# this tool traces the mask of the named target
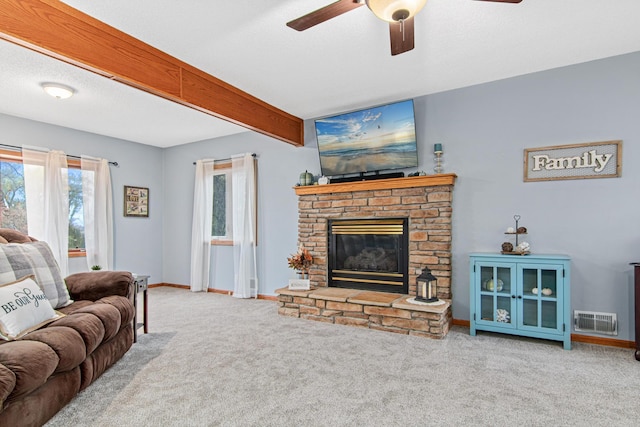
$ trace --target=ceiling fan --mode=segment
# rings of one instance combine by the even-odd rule
[[[389,23],[390,34],[391,54],[396,55],[406,52],[414,48],[414,17],[424,6],[427,0],[338,0],[324,7],[289,22],[285,25],[298,31],[302,31],[366,4],[377,17]],[[478,0],[485,1],[511,3],[519,3],[523,0]]]

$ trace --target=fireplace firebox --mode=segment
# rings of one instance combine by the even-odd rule
[[[408,218],[386,218],[384,219],[365,219],[329,220],[328,227],[329,238],[328,263],[328,286],[407,294],[408,290]]]

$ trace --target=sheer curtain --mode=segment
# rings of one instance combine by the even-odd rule
[[[67,162],[67,157],[63,151],[45,151],[23,147],[22,154],[24,173],[28,234],[39,240],[45,241],[51,248],[60,268],[63,277],[68,276],[68,244],[69,222],[69,196]]]
[[[207,291],[209,282],[210,272],[211,236],[213,210],[213,183],[214,159],[196,160],[193,215],[192,226],[191,261],[190,275],[191,291],[196,292],[203,291]]]
[[[255,202],[256,198],[255,177],[255,165],[253,157],[249,152],[242,155],[232,156],[232,197],[234,262],[234,291],[233,296],[237,298],[246,298],[257,297],[258,285],[256,262],[255,221]]]
[[[113,269],[113,211],[112,188],[109,164],[106,159],[100,159],[82,155],[81,160],[84,222],[86,257],[87,264],[89,268],[94,265],[99,265],[106,270]]]

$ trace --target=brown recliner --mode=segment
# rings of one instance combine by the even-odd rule
[[[71,274],[65,280],[69,293],[74,302],[57,310],[67,315],[14,341],[0,340],[0,426],[41,426],[85,388],[122,357],[134,343],[134,279],[128,271],[101,271]],[[27,244],[36,240],[15,230],[0,228],[0,243]]]

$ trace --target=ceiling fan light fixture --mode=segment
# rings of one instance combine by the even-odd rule
[[[58,99],[66,99],[71,97],[76,91],[72,88],[61,84],[55,83],[42,83],[41,86],[45,92],[49,95]]]
[[[426,4],[427,0],[366,0],[366,3],[370,10],[380,19],[389,22],[399,22],[414,17]]]

